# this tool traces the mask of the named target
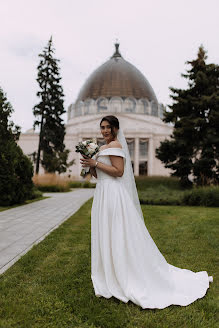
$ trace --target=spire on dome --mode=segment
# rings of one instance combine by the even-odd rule
[[[115,51],[112,57],[110,58],[115,58],[122,57],[119,51],[119,45],[120,45],[116,40],[115,47]]]

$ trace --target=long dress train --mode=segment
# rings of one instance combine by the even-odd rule
[[[152,239],[143,221],[140,217],[126,189],[122,185],[119,177],[113,177],[105,173],[97,168],[97,182],[92,205],[91,216],[91,278],[96,297],[101,297],[109,298],[113,296],[126,303],[130,300],[144,309],[149,308],[155,308],[162,309],[172,304],[177,305],[185,306],[204,296],[209,286],[209,281],[213,281],[212,276],[208,276],[207,271],[196,272],[176,267],[167,262]],[[100,151],[97,155],[98,161],[106,164],[111,165],[109,155],[113,155],[125,157],[124,151],[119,148],[108,148]]]

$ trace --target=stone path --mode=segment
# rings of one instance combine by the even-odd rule
[[[73,214],[89,199],[93,196],[94,189],[77,189],[73,191],[65,193],[44,193],[44,196],[50,196],[51,198],[46,199],[0,212],[0,275],[11,266],[35,244],[36,244],[43,240],[51,231],[55,229]]]

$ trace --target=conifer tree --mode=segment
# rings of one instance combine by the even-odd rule
[[[37,81],[39,84],[40,90],[36,95],[40,98],[40,102],[34,106],[33,112],[36,117],[39,118],[34,121],[34,130],[36,126],[40,126],[40,131],[39,142],[36,166],[36,172],[38,175],[40,161],[46,172],[57,172],[59,173],[66,172],[67,168],[74,162],[67,163],[68,155],[70,151],[66,149],[64,144],[65,126],[61,117],[66,112],[63,105],[64,101],[63,87],[60,84],[61,77],[60,76],[58,62],[61,60],[54,58],[54,50],[51,37],[48,44],[39,56],[41,59],[38,68],[38,74]]]
[[[219,182],[219,66],[215,64],[206,64],[207,55],[202,45],[200,46],[196,60],[185,62],[191,65],[191,69],[187,70],[187,74],[181,74],[184,78],[188,79],[188,88],[184,90],[171,87],[173,104],[169,107],[171,111],[165,111],[163,122],[172,122],[174,126],[170,140],[164,140],[156,151],[156,155],[165,165],[165,167],[173,170],[173,175],[180,177],[181,182],[183,186],[189,186],[193,183],[189,178],[190,173],[193,175],[195,183],[199,185],[207,185]]]
[[[14,124],[10,119],[13,109],[11,105],[7,100],[6,96],[0,87],[0,205],[10,205],[23,202],[27,199],[32,198],[33,190],[33,184],[32,180],[33,172],[33,167],[31,162],[27,156],[23,154],[21,149],[16,142],[18,141],[20,133],[20,127],[14,125]]]

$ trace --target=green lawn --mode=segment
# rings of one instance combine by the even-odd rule
[[[0,328],[56,328],[71,328],[75,327],[86,328],[176,328],[183,327],[187,328],[218,327],[216,315],[218,308],[218,273],[219,269],[218,262],[218,222],[219,210],[215,208],[170,206],[158,206],[146,205],[142,206],[144,212],[146,225],[154,240],[168,262],[176,266],[197,271],[207,270],[209,274],[214,276],[214,281],[211,285],[205,297],[186,307],[182,307],[173,305],[161,310],[157,309],[142,309],[131,302],[125,303],[113,297],[109,299],[95,297],[90,275],[91,254],[90,243],[90,217],[91,199],[74,215],[49,235],[39,244],[34,247],[0,277]]]

